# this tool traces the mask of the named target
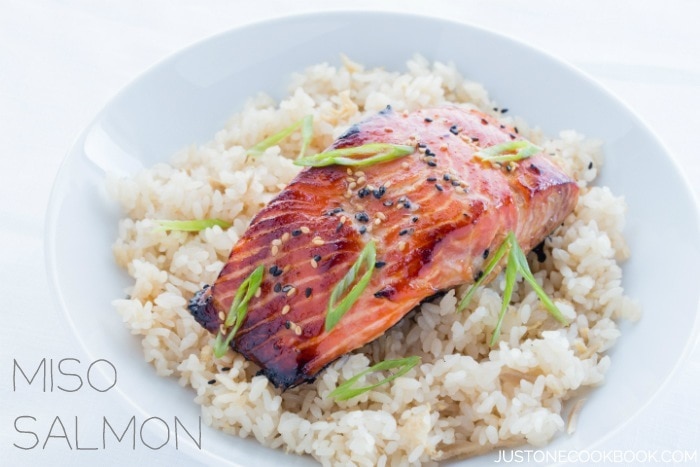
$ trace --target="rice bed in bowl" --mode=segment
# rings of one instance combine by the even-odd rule
[[[406,73],[366,68],[345,58],[340,68],[321,63],[293,76],[289,96],[279,103],[262,94],[250,99],[208,143],[178,152],[169,164],[160,164],[127,178],[110,177],[108,187],[125,211],[114,248],[115,261],[135,279],[128,298],[115,301],[116,308],[133,334],[141,335],[144,355],[160,375],[177,378],[181,385],[193,387],[205,423],[241,437],[254,437],[264,445],[312,456],[325,465],[386,465],[429,464],[451,457],[475,455],[500,447],[529,443],[539,447],[567,428],[562,404],[586,387],[601,384],[611,362],[605,353],[621,335],[614,320],[639,318],[639,306],[624,294],[620,264],[629,254],[622,233],[626,203],[607,188],[591,185],[602,165],[601,144],[568,130],[551,140],[493,103],[482,85],[464,79],[454,67],[417,56],[407,62]],[[488,344],[498,319],[504,282],[503,275],[479,291],[463,313],[455,313],[456,305],[467,289],[466,285],[423,304],[377,340],[335,362],[319,374],[316,381],[281,393],[263,376],[256,376],[259,368],[231,350],[220,360],[211,354],[214,337],[197,324],[187,309],[187,301],[205,284],[213,283],[228,257],[231,247],[241,237],[254,215],[291,181],[301,168],[292,164],[302,143],[298,133],[256,157],[246,157],[246,149],[308,115],[315,117],[310,152],[321,152],[350,125],[390,105],[398,112],[449,103],[474,106],[516,126],[522,135],[543,147],[581,186],[581,195],[574,213],[544,242],[544,260],[531,253],[528,258],[536,278],[572,324],[564,328],[548,314],[529,285],[518,281],[496,347]],[[326,396],[341,383],[379,361],[418,355],[423,362],[404,376],[347,401],[336,401]],[[217,226],[195,233],[156,230],[156,219],[185,220],[219,218],[233,223],[226,231]],[[377,382],[382,376],[368,374],[359,383]]]

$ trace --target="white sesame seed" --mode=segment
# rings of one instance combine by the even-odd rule
[[[312,268],[316,269],[318,266],[318,262],[314,259],[312,257],[311,262],[311,264]]]
[[[282,315],[286,315],[290,310],[290,306],[289,305],[285,305],[282,309],[281,313]]]
[[[348,184],[348,190],[352,190],[358,186],[358,183],[354,181]]]
[[[220,311],[218,314],[219,319],[223,321],[224,319],[225,321],[225,315],[223,311]]]
[[[273,245],[271,249],[271,254],[272,256],[276,256],[277,255],[279,251],[279,247],[277,245]]]
[[[293,296],[296,292],[296,288],[292,287],[287,293],[286,295],[289,297]]]
[[[357,185],[359,186],[363,185],[366,181],[366,178],[364,176],[360,176],[357,180]]]
[[[406,246],[406,242],[405,241],[401,241],[400,243],[399,241],[398,247],[399,251],[401,251],[405,250]]]
[[[291,267],[289,264],[287,265],[283,268],[283,273],[287,273],[291,268]]]
[[[300,336],[302,334],[302,330],[301,326],[297,325],[296,325],[294,329],[294,331],[297,336]]]
[[[303,226],[299,229],[303,232],[302,233],[306,234],[310,233],[310,229],[308,227],[304,226]]]
[[[381,220],[377,218],[377,219],[374,220],[374,223],[375,225],[379,225],[381,222]]]
[[[378,212],[377,215],[377,217],[381,219],[383,221],[387,220],[386,219],[386,215],[382,212]]]
[[[347,168],[347,174],[349,175],[353,175],[353,172],[351,168]]]
[[[405,162],[402,162],[401,167],[405,169],[408,169],[410,167],[408,163],[408,162],[403,161]]]
[[[280,240],[284,243],[285,242],[290,238],[290,235],[288,232],[284,233]]]
[[[360,177],[364,176],[366,174],[362,171],[357,171],[356,173],[355,171],[355,176]]]
[[[312,243],[315,245],[322,245],[325,243],[323,239],[322,238],[317,236],[313,238]]]
[[[262,292],[260,288],[258,288],[255,293],[255,297],[259,298],[261,296],[261,292]]]
[[[280,246],[282,244],[282,240],[278,239],[275,239],[271,241],[272,245]]]

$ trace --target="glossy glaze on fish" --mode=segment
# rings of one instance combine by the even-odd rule
[[[477,150],[519,138],[515,130],[480,112],[456,107],[443,107],[401,114],[388,109],[350,128],[331,148],[351,147],[378,142],[415,145],[415,153],[392,161],[354,170],[341,166],[305,169],[253,219],[248,230],[233,248],[228,261],[214,284],[192,298],[190,309],[199,323],[216,334],[241,282],[259,265],[266,265],[260,295],[251,299],[246,317],[231,346],[256,364],[276,386],[286,388],[314,378],[317,373],[340,356],[379,337],[425,298],[457,285],[475,281],[489,257],[503,241],[509,231],[513,231],[525,252],[541,242],[574,208],[578,194],[578,185],[544,154],[537,154],[514,165],[500,166],[472,157]],[[369,240],[376,242],[377,264],[368,287],[330,333],[323,330],[330,293],[354,263]]]

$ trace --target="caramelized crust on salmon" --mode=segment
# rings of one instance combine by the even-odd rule
[[[250,300],[247,316],[230,346],[261,367],[263,373],[278,387],[287,388],[313,379],[320,370],[342,355],[377,338],[423,300],[440,291],[476,280],[490,256],[512,230],[524,251],[529,251],[555,229],[575,207],[579,186],[543,153],[504,167],[472,157],[477,150],[520,138],[513,129],[478,111],[455,107],[445,107],[400,114],[388,109],[350,128],[330,149],[348,147],[378,142],[415,145],[415,153],[392,161],[354,170],[339,166],[305,169],[252,220],[250,227],[233,248],[228,261],[215,283],[199,292],[190,303],[190,309],[197,321],[211,332],[217,333],[240,285],[258,265],[266,265],[260,294]],[[360,252],[371,239],[376,242],[377,264],[368,287],[332,330],[323,331],[330,293],[356,261]]]

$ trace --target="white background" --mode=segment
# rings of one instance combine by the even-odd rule
[[[700,48],[700,3],[692,0],[638,1],[517,1],[414,1],[259,0],[253,1],[211,0],[185,1],[0,0],[0,271],[2,322],[0,326],[0,465],[197,465],[196,461],[171,444],[157,451],[119,447],[105,451],[69,451],[62,440],[51,440],[44,451],[40,448],[53,417],[60,415],[69,433],[75,429],[73,416],[79,416],[81,432],[98,429],[102,416],[125,424],[134,411],[113,391],[102,394],[86,388],[74,393],[46,392],[34,387],[12,391],[13,359],[29,368],[43,359],[79,358],[83,374],[89,364],[49,293],[44,262],[43,225],[52,182],[62,160],[78,133],[119,89],[162,58],[194,42],[239,25],[289,14],[326,10],[362,9],[404,11],[467,22],[516,37],[579,67],[620,97],[656,132],[683,169],[696,195],[700,192]],[[686,359],[655,399],[630,422],[598,448],[614,450],[700,450],[700,349],[696,335]],[[14,419],[22,415],[34,415],[41,444],[31,451],[16,449],[12,443],[29,444],[28,437],[15,432]],[[675,336],[659,336],[656,346]]]

